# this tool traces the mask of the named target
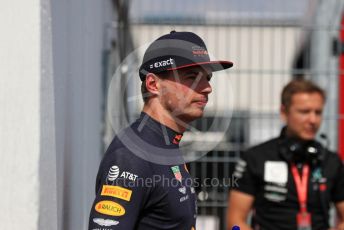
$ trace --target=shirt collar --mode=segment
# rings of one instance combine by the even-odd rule
[[[155,145],[163,147],[174,148],[178,148],[183,135],[182,133],[179,133],[168,127],[162,124],[148,115],[147,113],[143,112],[141,112],[140,117],[134,122],[132,126],[135,132],[136,132],[144,139],[145,139]]]

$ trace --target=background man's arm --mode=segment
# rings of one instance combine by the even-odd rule
[[[246,223],[248,215],[251,210],[254,200],[254,196],[239,191],[233,190],[232,190],[229,195],[228,203],[227,218],[227,222],[228,230],[231,230],[234,225],[235,225],[239,226],[241,230],[252,230],[252,228]]]
[[[344,201],[340,201],[342,202],[337,202],[335,205],[337,211],[337,215],[338,217],[336,229],[339,230],[344,230]]]

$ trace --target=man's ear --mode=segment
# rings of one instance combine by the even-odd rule
[[[285,105],[281,105],[280,108],[280,116],[281,120],[285,123],[287,122],[287,112],[288,114],[287,107]]]
[[[148,73],[146,76],[146,87],[147,91],[153,95],[158,95],[159,93],[159,81],[158,77],[154,74],[152,73]]]

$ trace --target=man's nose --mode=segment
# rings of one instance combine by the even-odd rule
[[[212,87],[210,83],[207,79],[202,79],[201,82],[200,86],[201,88],[201,92],[205,94],[210,94],[212,91]]]
[[[316,112],[311,112],[309,115],[309,121],[312,123],[317,123],[319,121],[320,117]]]

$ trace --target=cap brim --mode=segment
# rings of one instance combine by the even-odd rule
[[[229,61],[211,61],[207,62],[201,62],[184,65],[173,68],[166,69],[169,71],[172,70],[176,70],[190,67],[199,66],[205,66],[209,67],[212,71],[212,72],[219,71],[230,68],[233,66],[233,63]]]

